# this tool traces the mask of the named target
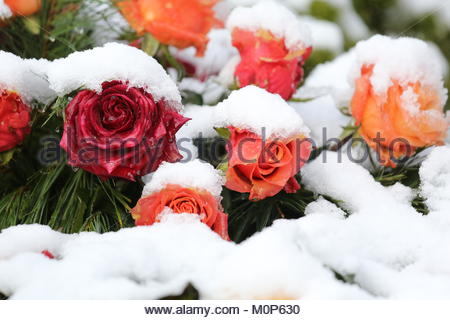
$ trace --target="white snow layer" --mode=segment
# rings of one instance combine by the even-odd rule
[[[290,105],[277,94],[272,94],[261,88],[254,86],[248,86],[232,92],[228,98],[222,102],[218,104],[215,110],[215,127],[224,127],[233,126],[242,129],[248,129],[260,135],[265,134],[266,138],[272,137],[287,138],[300,134],[308,138],[310,130],[304,124],[302,119]]]
[[[289,138],[299,134],[309,138],[310,130],[304,123],[301,117],[296,110],[278,95],[269,93],[265,90],[255,86],[249,86],[233,91],[228,98],[214,107],[210,106],[188,106],[183,114],[186,117],[193,119],[181,128],[177,135],[178,138],[196,138],[200,135],[204,138],[210,138],[218,135],[214,128],[223,128],[231,126],[252,131],[257,134],[266,136],[264,138]]]
[[[179,185],[186,188],[193,188],[205,190],[209,192],[216,197],[220,197],[222,190],[222,186],[224,183],[224,179],[219,170],[217,170],[210,164],[197,159],[192,161],[187,162],[169,163],[165,162],[159,167],[157,171],[151,174],[151,178],[145,186],[142,195],[144,197],[164,189],[167,185],[172,184]]]
[[[310,31],[306,25],[301,22],[295,14],[285,7],[274,1],[263,1],[258,3],[251,7],[238,7],[233,10],[228,18],[226,25],[230,31],[237,27],[243,29],[255,32],[259,30],[269,30],[276,38],[285,38],[285,43],[287,48],[294,51],[304,49],[312,45],[312,41]]]
[[[419,82],[422,86],[431,88],[439,93],[442,105],[444,105],[447,98],[447,91],[443,85],[443,76],[445,72],[435,50],[425,42],[421,40],[407,37],[399,38],[392,38],[380,35],[375,35],[369,39],[358,43],[355,48],[356,62],[353,72],[353,79],[359,78],[361,71],[361,66],[374,64],[373,73],[370,80],[375,92],[381,96],[385,96],[388,89],[392,84],[392,80],[398,80],[402,86],[406,86],[411,83]]]
[[[56,60],[51,64],[48,72],[48,76],[51,88],[56,91],[58,95],[64,95],[83,88],[101,92],[102,89],[101,84],[106,81],[119,80],[128,83],[130,87],[139,87],[144,89],[153,96],[156,101],[164,99],[178,110],[182,109],[180,94],[176,85],[163,68],[156,60],[140,50],[131,46],[117,43],[108,43],[102,47],[98,47],[90,50],[72,53],[68,57]]]
[[[340,55],[333,60],[316,66],[311,73],[306,79],[304,84],[298,91],[295,96],[302,98],[314,98],[329,94],[332,96],[336,103],[337,107],[349,106],[354,90],[350,84],[349,77],[351,73],[352,67],[355,62],[355,54],[353,49]]]
[[[9,6],[4,3],[4,0],[0,0],[0,20],[8,19],[8,18],[12,17],[12,12],[9,7]]]
[[[203,79],[209,76],[218,74],[230,59],[234,56],[238,55],[237,49],[232,46],[230,30],[224,29],[212,29],[208,35],[209,41],[205,53],[203,57],[197,57],[195,48],[192,47],[181,50],[171,47],[170,49],[173,55],[178,59],[184,62],[188,62],[196,68],[195,76],[201,79]]]
[[[48,103],[57,95],[50,89],[46,77],[46,73],[51,63],[48,61],[43,59],[39,60],[33,59],[23,59],[9,52],[0,51],[0,90],[8,90],[17,92],[25,101],[29,103],[35,100],[42,103]]]
[[[450,298],[450,221],[448,209],[450,200],[450,147],[440,147],[433,150],[420,171],[422,182],[421,194],[432,212],[425,217],[414,210],[410,202],[414,195],[411,189],[399,184],[392,187],[382,187],[364,168],[333,152],[327,152],[301,169],[306,188],[339,200],[340,208],[321,197],[306,208],[306,217],[296,220],[282,220],[238,245],[225,241],[196,219],[188,215],[167,215],[163,222],[149,227],[138,227],[105,234],[87,233],[64,235],[45,226],[27,225],[9,228],[0,232],[0,291],[14,299],[151,299],[180,294],[188,283],[192,283],[200,292],[201,298],[212,299],[242,298],[253,299],[288,298],[356,299],[360,298],[419,299]],[[41,254],[42,250],[49,250],[57,259],[51,260]],[[347,280],[346,284],[336,278],[334,272]]]
[[[332,22],[324,20],[317,19],[310,16],[302,16],[301,18],[303,23],[307,26],[311,32],[312,40],[312,45],[314,50],[321,49],[325,50],[329,50],[336,54],[340,54],[343,50],[344,44],[344,36],[342,31],[340,27],[336,24]]]
[[[324,95],[307,102],[297,103],[289,103],[294,108],[304,121],[306,126],[312,130],[310,136],[317,147],[321,147],[327,144],[328,140],[338,138],[343,134],[343,127],[349,124],[351,119],[340,112],[332,96],[330,95]]]

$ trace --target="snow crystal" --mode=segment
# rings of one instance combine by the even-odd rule
[[[286,47],[291,50],[300,50],[305,48],[311,46],[312,42],[310,32],[307,26],[300,22],[296,15],[284,6],[272,1],[262,1],[250,8],[246,7],[238,7],[233,10],[227,21],[227,28],[231,30],[237,27],[243,29],[256,32],[261,29],[270,31],[276,37],[285,39]]]
[[[440,64],[435,51],[424,41],[407,37],[394,39],[386,36],[376,35],[367,40],[362,41],[357,44],[355,49],[356,59],[353,72],[353,79],[359,78],[361,71],[361,66],[374,64],[373,73],[370,80],[375,92],[381,96],[385,96],[388,89],[392,84],[392,80],[398,80],[402,86],[406,86],[410,83],[420,82],[422,86],[431,88],[439,94],[443,106],[447,98],[447,91],[443,86],[443,82],[442,78],[445,71]]]
[[[172,47],[170,48],[172,53],[178,60],[189,63],[195,67],[195,76],[200,79],[204,79],[208,76],[218,74],[229,60],[234,56],[238,54],[237,49],[232,46],[230,30],[225,29],[212,29],[208,35],[209,41],[204,57],[197,57],[195,48],[189,48],[181,50]]]
[[[50,65],[49,61],[43,59],[39,60],[33,59],[23,59],[9,52],[0,51],[0,89],[4,89],[18,92],[25,101],[29,103],[35,100],[42,103],[48,103],[55,97],[55,93],[49,89],[49,85],[45,75]]]
[[[156,60],[137,48],[126,45],[115,43],[109,43],[104,46],[80,52],[73,53],[66,58],[55,60],[51,65],[48,72],[50,87],[60,95],[65,95],[79,89],[84,88],[100,92],[102,83],[106,81],[119,80],[126,82],[132,87],[139,87],[143,88],[152,95],[156,101],[164,99],[170,103],[175,109],[182,110],[181,97],[175,84],[163,68]]]
[[[215,170],[213,166],[207,163],[197,159],[189,162],[169,163],[164,163],[159,167],[157,171],[152,174],[151,178],[144,188],[142,198],[163,189],[169,184],[173,184],[188,188],[196,188],[206,190],[215,196],[219,198],[222,191],[222,186],[224,183],[224,179],[218,170]]]
[[[11,17],[12,17],[12,12],[9,7],[4,2],[4,0],[0,0],[0,20],[7,19]]]
[[[312,40],[312,45],[314,50],[321,49],[329,50],[337,55],[343,51],[344,43],[344,36],[340,27],[336,24],[325,20],[321,20],[314,18],[310,16],[302,16],[301,18],[303,23],[311,30]]]
[[[286,138],[301,134],[308,137],[310,130],[304,124],[301,118],[289,104],[276,94],[272,94],[263,89],[253,86],[248,86],[232,92],[228,98],[217,105],[215,113],[216,121],[216,127],[224,127],[233,126],[238,128],[250,130],[260,135],[265,134],[266,138],[271,138],[275,137],[282,138]]]

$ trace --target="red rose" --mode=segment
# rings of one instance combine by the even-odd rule
[[[233,44],[239,51],[241,60],[235,71],[235,76],[238,82],[240,88],[250,85],[255,85],[265,89],[272,93],[279,94],[284,100],[289,100],[295,92],[299,84],[303,77],[303,65],[305,61],[311,53],[312,47],[296,51],[291,51],[286,47],[284,39],[279,39],[274,36],[268,31],[262,29],[256,32],[249,31],[239,28],[235,28],[232,33]]]
[[[65,113],[64,133],[60,145],[67,151],[69,164],[78,167],[102,177],[119,177],[135,181],[134,176],[142,176],[155,171],[162,161],[173,162],[179,161],[181,157],[176,144],[175,135],[182,125],[189,120],[176,112],[163,100],[155,102],[152,96],[141,88],[129,87],[124,83],[117,81],[103,82],[103,91],[99,94],[90,90],[82,90],[73,99],[66,108]]]
[[[30,121],[30,114],[31,110],[16,93],[7,91],[1,91],[0,96],[0,152],[10,150],[22,142],[27,134],[29,134],[31,130],[29,125]]]
[[[271,140],[265,141],[258,135],[250,131],[230,127],[230,144],[227,145],[227,150],[229,154],[228,169],[226,175],[226,188],[243,193],[250,193],[249,199],[253,201],[261,200],[275,195],[284,189],[288,193],[295,193],[300,187],[295,177],[309,157],[311,150],[311,143],[302,136],[298,136],[287,140]]]
[[[201,221],[207,225],[224,239],[229,241],[228,230],[228,216],[221,211],[219,202],[207,191],[182,187],[178,185],[167,185],[164,189],[160,191],[140,199],[135,207],[131,212],[138,226],[147,225],[152,225],[159,221],[159,214],[167,207],[177,214],[181,213],[196,214],[201,216]]]

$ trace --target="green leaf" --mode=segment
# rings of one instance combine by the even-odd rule
[[[37,17],[32,16],[30,17],[26,17],[22,19],[24,19],[24,23],[25,29],[29,31],[30,33],[34,35],[38,35],[40,33],[40,29],[41,27],[38,19],[37,18]]]
[[[230,130],[227,128],[220,128],[214,127],[214,129],[218,134],[221,137],[225,139],[229,139],[231,135]]]
[[[12,149],[7,151],[1,152],[0,153],[0,166],[4,166],[8,164],[12,159],[16,150],[17,149]]]
[[[149,33],[146,33],[143,38],[141,49],[145,52],[150,56],[155,56],[159,49],[160,45],[159,41],[155,38]]]

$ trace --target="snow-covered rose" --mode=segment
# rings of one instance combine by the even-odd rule
[[[176,214],[186,213],[199,215],[202,221],[223,238],[229,241],[228,230],[228,216],[221,211],[221,207],[219,201],[208,191],[195,188],[188,188],[177,185],[169,184],[164,189],[142,198],[138,202],[135,208],[132,209],[132,214],[137,226],[146,225],[152,225],[160,220],[160,215],[166,207],[170,208]]]
[[[66,108],[65,113],[64,133],[61,142],[61,147],[67,151],[69,164],[78,167],[102,177],[118,177],[133,180],[135,176],[142,176],[156,170],[162,161],[173,162],[180,160],[181,156],[176,145],[175,134],[188,119],[182,116],[174,110],[163,100],[155,102],[152,95],[140,88],[130,87],[126,84],[118,81],[103,82],[101,94],[91,90],[82,90],[75,96]]]

